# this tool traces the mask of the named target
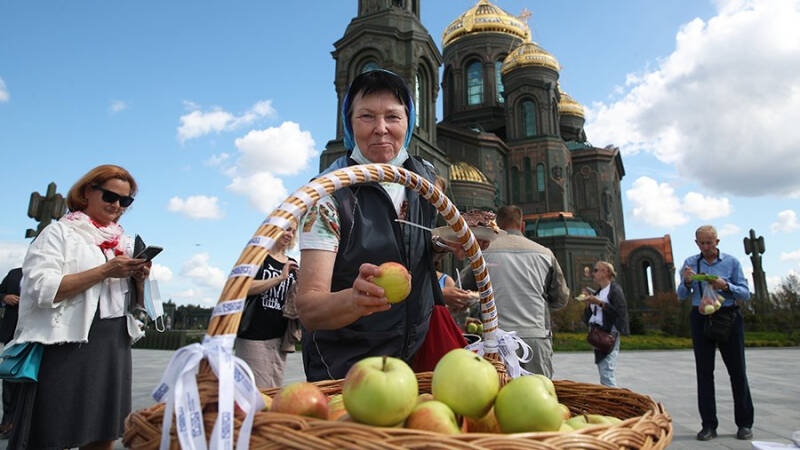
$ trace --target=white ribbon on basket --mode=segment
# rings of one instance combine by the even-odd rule
[[[520,363],[524,363],[530,361],[532,357],[532,348],[520,337],[516,335],[516,331],[507,332],[498,328],[496,332],[498,352],[507,369],[508,375],[514,378],[524,375],[530,375],[530,372],[521,367]],[[468,345],[466,349],[477,353],[478,355],[483,356],[485,352],[485,346],[491,346],[491,342],[482,340]],[[523,352],[522,356],[518,355],[517,350],[521,348]]]
[[[169,450],[173,411],[175,416],[178,438],[182,449],[206,450],[210,447],[206,444],[202,410],[196,380],[196,374],[202,359],[207,358],[219,382],[218,409],[217,419],[211,434],[210,450],[232,450],[234,431],[234,400],[247,415],[242,424],[236,446],[236,450],[248,450],[255,412],[264,408],[263,400],[255,384],[254,376],[247,363],[232,354],[234,335],[210,336],[206,335],[202,344],[195,343],[178,349],[171,359],[159,385],[153,392],[152,396],[158,402],[165,401],[160,450]]]

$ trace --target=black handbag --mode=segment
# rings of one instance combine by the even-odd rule
[[[738,313],[739,315],[738,307],[725,307],[721,308],[716,312],[706,317],[703,330],[704,336],[719,343],[728,343],[733,330]]]
[[[611,353],[616,343],[616,337],[614,334],[604,331],[598,326],[592,325],[587,335],[587,342],[600,352],[606,354]]]

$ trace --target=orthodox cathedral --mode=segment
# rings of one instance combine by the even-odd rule
[[[487,0],[481,0],[450,23],[441,36],[441,49],[420,21],[420,0],[358,0],[358,11],[331,52],[336,62],[335,83],[339,111],[352,78],[366,70],[383,67],[404,77],[413,92],[417,116],[409,153],[430,161],[449,182],[447,194],[462,212],[474,208],[494,210],[505,204],[517,204],[523,211],[526,224],[525,235],[555,252],[570,287],[576,292],[592,283],[591,268],[598,259],[613,262],[631,307],[642,307],[641,299],[659,292],[674,292],[674,265],[669,235],[646,239],[626,239],[619,183],[626,172],[618,147],[597,148],[590,144],[584,130],[584,108],[559,87],[560,65],[557,58],[531,39],[531,33],[525,19],[508,13]],[[338,113],[336,139],[329,141],[320,159],[321,170],[344,153],[342,119]],[[436,122],[436,103],[441,85],[443,97],[443,119]]]

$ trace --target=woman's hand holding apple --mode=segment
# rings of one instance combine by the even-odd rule
[[[374,264],[364,263],[359,268],[359,275],[355,280],[352,287],[352,294],[350,299],[352,310],[358,312],[359,316],[367,316],[377,312],[386,311],[391,307],[384,295],[384,289],[369,281],[374,277],[380,275],[380,268]]]

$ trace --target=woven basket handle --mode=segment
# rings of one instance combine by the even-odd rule
[[[475,237],[453,203],[437,188],[422,176],[402,168],[386,164],[370,164],[346,167],[315,178],[297,190],[270,214],[258,229],[241,254],[230,274],[208,326],[208,335],[213,336],[236,334],[241,317],[241,306],[254,276],[268,253],[282,233],[294,224],[299,224],[302,217],[319,199],[345,187],[366,182],[393,182],[414,190],[434,206],[457,235],[457,240],[469,258],[481,298],[481,315],[484,326],[484,337],[488,344],[485,348],[486,353],[496,353],[497,313],[487,267]]]

